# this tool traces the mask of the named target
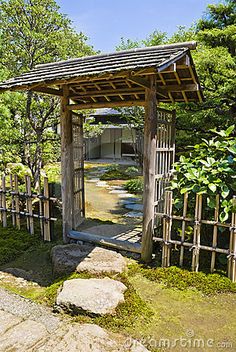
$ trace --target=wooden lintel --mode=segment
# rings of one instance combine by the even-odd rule
[[[89,103],[83,104],[85,103],[79,104],[74,104],[68,105],[68,110],[78,110],[89,109],[106,108],[121,107],[140,106],[145,106],[145,100],[135,100],[127,101],[123,100],[125,101],[121,101],[115,102],[116,101],[106,102]]]
[[[146,79],[139,77],[135,77],[131,76],[126,79],[131,82],[144,88],[149,88],[150,86],[149,81]]]
[[[52,95],[59,96],[63,96],[63,91],[61,89],[57,89],[46,87],[36,87],[30,90],[32,90],[32,91],[40,93]]]

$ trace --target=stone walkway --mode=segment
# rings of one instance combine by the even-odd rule
[[[23,352],[88,352],[147,352],[147,349],[134,340],[123,336],[111,334],[95,324],[84,324],[72,323],[70,320],[54,314],[47,308],[0,288],[0,352],[12,351]]]

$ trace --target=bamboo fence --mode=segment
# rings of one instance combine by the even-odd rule
[[[214,220],[207,220],[202,218],[203,208],[203,197],[200,193],[196,195],[195,204],[195,212],[194,217],[188,217],[188,200],[189,196],[188,193],[184,193],[183,211],[181,215],[173,214],[173,195],[172,191],[165,191],[164,204],[163,212],[155,212],[156,217],[162,219],[162,233],[159,237],[154,236],[153,240],[162,244],[162,266],[167,267],[171,265],[171,248],[174,246],[179,248],[179,265],[183,267],[185,256],[185,250],[187,249],[191,252],[192,262],[192,271],[199,271],[200,257],[200,251],[204,250],[205,251],[211,252],[211,257],[210,268],[211,272],[215,272],[216,262],[216,253],[227,255],[227,267],[228,277],[234,282],[236,282],[236,212],[231,212],[231,222],[227,223],[223,223],[219,221],[220,205],[220,195],[216,195],[215,203]],[[208,225],[212,226],[212,245],[205,245],[201,243],[202,235],[202,225]],[[222,228],[228,231],[229,235],[229,239],[228,248],[221,248],[218,246],[219,234],[219,228]],[[174,221],[180,222],[180,239],[174,239],[173,226]],[[193,237],[192,241],[186,241],[186,231],[187,225],[193,225]],[[236,195],[233,198],[233,204],[236,205]]]
[[[19,177],[15,174],[8,177],[4,175],[1,177],[0,190],[0,222],[4,228],[10,224],[14,227],[21,229],[26,221],[26,227],[29,233],[33,235],[35,232],[35,227],[36,221],[39,222],[39,226],[42,238],[46,241],[51,241],[53,232],[53,226],[50,226],[58,219],[51,217],[52,203],[56,202],[57,198],[50,197],[50,186],[48,182],[48,178],[44,176],[43,185],[43,193],[37,194],[32,192],[31,176],[25,175],[24,182],[24,190],[20,192]]]

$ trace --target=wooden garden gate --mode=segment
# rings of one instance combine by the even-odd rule
[[[80,225],[83,220],[85,216],[85,200],[84,191],[85,193],[84,184],[84,152],[83,129],[83,115],[73,113],[72,120],[72,124],[73,156],[73,188],[74,206],[73,213],[74,211],[73,218],[73,229],[76,229]]]
[[[177,112],[159,108],[157,110],[157,138],[155,154],[155,183],[154,206],[154,231],[160,224],[160,218],[157,217],[156,214],[164,211],[164,197],[166,188],[169,184],[172,174],[173,165],[175,158],[175,131],[176,113]]]

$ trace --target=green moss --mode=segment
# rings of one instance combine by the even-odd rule
[[[130,269],[130,275],[134,275],[136,273],[140,273],[149,280],[161,283],[163,283],[165,287],[170,288],[175,288],[181,290],[185,290],[191,288],[201,292],[205,294],[230,293],[236,293],[236,284],[226,277],[218,274],[206,274],[202,272],[193,272],[175,267],[163,268],[147,268],[143,266],[133,265]]]
[[[126,173],[121,170],[110,170],[106,172],[99,178],[102,180],[126,180],[130,178]]]
[[[39,243],[40,240],[38,235],[31,235],[27,232],[25,231],[21,231],[14,228],[9,227],[7,228],[0,228],[0,265],[2,265],[18,257],[28,249],[33,246]]]

